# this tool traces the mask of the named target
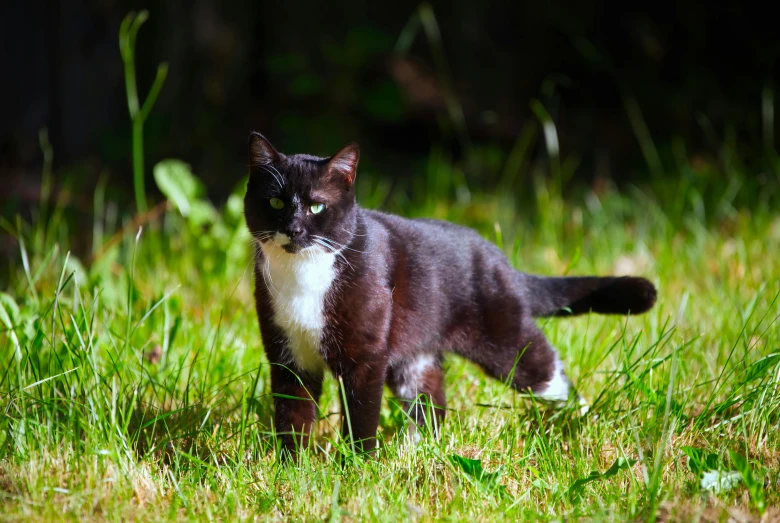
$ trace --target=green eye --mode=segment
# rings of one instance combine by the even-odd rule
[[[317,203],[315,204],[314,204],[310,207],[312,214],[317,214],[321,212],[325,209],[325,205],[321,203]]]
[[[283,208],[285,203],[281,200],[277,198],[271,198],[269,202],[272,208],[278,210]]]

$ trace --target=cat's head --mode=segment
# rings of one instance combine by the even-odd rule
[[[349,144],[328,159],[303,154],[287,155],[278,152],[268,140],[259,133],[253,132],[249,138],[249,177],[245,199],[245,214],[247,225],[254,238],[264,244],[274,243],[289,253],[296,253],[305,249],[312,250],[332,251],[339,250],[348,244],[354,232],[356,211],[354,184],[359,156],[358,144]]]

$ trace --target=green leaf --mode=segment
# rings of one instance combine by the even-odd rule
[[[243,222],[244,214],[244,198],[246,193],[248,180],[248,175],[245,175],[234,187],[228,199],[223,211],[224,220],[231,225],[238,225]]]
[[[159,189],[178,209],[182,215],[186,217],[190,214],[194,201],[202,194],[204,189],[202,184],[193,174],[189,164],[175,159],[165,159],[155,165],[153,172],[156,183]]]
[[[467,474],[486,486],[494,487],[497,483],[500,475],[498,472],[489,473],[484,470],[481,463],[481,460],[475,460],[463,457],[456,454],[450,455],[450,460]]]
[[[698,476],[701,476],[705,472],[719,469],[720,462],[720,458],[718,454],[708,453],[703,449],[687,446],[680,448],[684,454],[688,457],[688,466],[691,471]]]
[[[740,475],[748,490],[752,502],[755,507],[762,515],[766,507],[763,483],[763,478],[754,476],[752,469],[746,459],[741,455],[733,451],[729,451],[729,456],[737,471]]]
[[[213,224],[217,222],[219,218],[219,214],[210,202],[196,199],[190,202],[190,213],[188,217],[190,224],[196,227],[201,227]]]
[[[780,360],[780,353],[773,353],[751,364],[745,371],[745,376],[742,383],[747,383],[756,379],[764,377],[768,371],[772,369]]]
[[[4,309],[7,315],[10,322],[9,328],[17,323],[17,319],[19,318],[20,310],[18,306],[13,297],[6,293],[0,291],[0,308]]]
[[[604,480],[616,475],[619,471],[630,468],[637,460],[628,460],[621,457],[616,460],[608,470],[603,473],[593,471],[586,477],[578,479],[570,486],[567,492],[570,499],[574,500],[579,497],[584,486],[590,482]]]
[[[236,194],[231,194],[228,199],[224,211],[224,215],[227,222],[233,224],[238,224],[243,216],[244,206],[244,202],[242,197]]]
[[[75,282],[77,286],[83,287],[89,283],[89,277],[87,272],[80,260],[74,256],[70,256],[67,261],[67,271],[70,272],[75,273]]]

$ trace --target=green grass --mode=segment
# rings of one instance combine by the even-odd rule
[[[435,153],[414,190],[393,192],[389,209],[410,216],[433,216],[473,226],[502,247],[518,269],[545,274],[633,273],[649,277],[659,288],[658,306],[642,317],[587,317],[543,321],[544,331],[563,354],[570,376],[594,407],[583,419],[570,410],[543,409],[454,356],[446,361],[449,411],[440,440],[424,439],[414,448],[403,441],[404,415],[386,393],[380,426],[383,448],[377,459],[338,464],[338,389],[332,378],[327,380],[315,442],[298,467],[280,464],[275,459],[269,376],[253,307],[249,240],[240,218],[240,201],[234,198],[208,229],[170,208],[143,227],[116,219],[100,188],[96,193],[93,230],[71,230],[56,207],[35,217],[33,224],[3,223],[19,240],[19,253],[0,312],[0,518],[12,520],[163,520],[183,518],[238,520],[558,520],[588,517],[597,520],[715,520],[728,514],[779,517],[780,459],[780,214],[771,210],[777,195],[766,190],[744,196],[752,205],[738,207],[737,176],[713,186],[682,175],[673,183],[619,193],[610,188],[562,198],[554,185],[522,183],[502,192],[466,190],[466,178]],[[741,482],[728,492],[704,492],[686,452],[709,457],[710,468],[740,471]],[[388,185],[367,174],[358,180],[361,201],[369,207],[385,200]],[[67,252],[69,237],[93,235],[93,254],[80,260]],[[603,473],[616,463],[624,465],[584,483],[592,470]]]

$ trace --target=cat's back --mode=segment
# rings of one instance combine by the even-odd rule
[[[488,271],[509,269],[509,265],[503,252],[494,245],[481,237],[476,231],[450,222],[427,218],[412,219],[377,211],[361,209],[369,231],[382,231],[385,245],[375,246],[385,250],[390,266],[405,265],[411,264],[417,273],[435,274],[438,279],[452,280],[451,283],[461,282],[475,271]]]
[[[445,336],[455,333],[456,338],[465,319],[478,317],[485,312],[482,305],[494,295],[517,296],[517,274],[501,251],[494,245],[482,238],[476,231],[447,222],[429,219],[410,219],[369,210],[364,215],[367,237],[377,238],[381,235],[383,239],[372,244],[371,249],[381,253],[385,281],[391,290],[394,330],[391,345],[399,347],[412,346],[425,339],[425,344],[436,343],[447,344],[455,341]]]
[[[446,221],[429,218],[407,218],[396,215],[373,210],[360,209],[369,225],[378,226],[386,230],[390,239],[395,243],[400,243],[417,250],[436,252],[444,254],[459,255],[466,254],[473,250],[504,256],[498,248],[480,236],[475,230]]]

